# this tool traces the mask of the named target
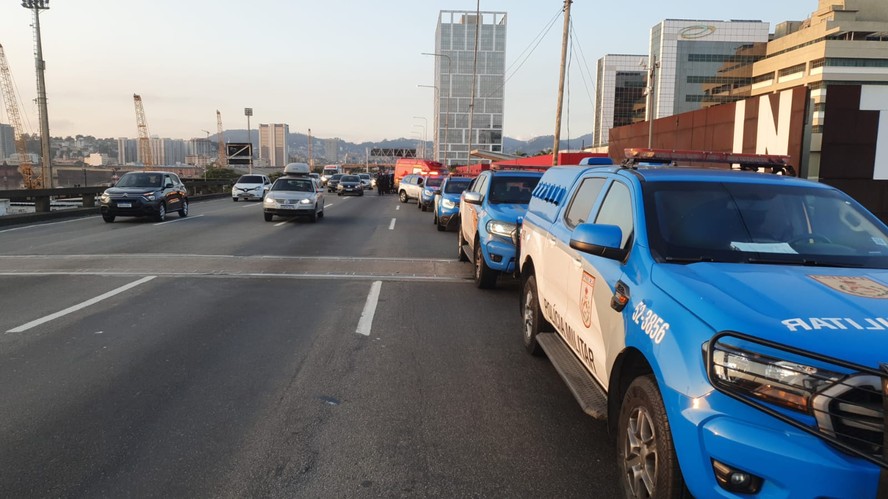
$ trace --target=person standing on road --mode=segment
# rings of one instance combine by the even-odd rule
[[[377,180],[377,185],[378,195],[381,195],[380,196],[384,194],[386,189],[385,185],[386,183],[386,179],[384,175],[378,175]]]

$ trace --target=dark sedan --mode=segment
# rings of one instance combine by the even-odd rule
[[[328,192],[335,192],[337,188],[339,182],[343,175],[344,174],[335,174],[328,178],[326,185]]]
[[[343,175],[339,181],[337,188],[337,195],[341,196],[348,194],[363,196],[364,192],[364,185],[358,175]]]
[[[168,212],[177,211],[180,217],[188,216],[188,200],[186,188],[177,175],[173,173],[158,171],[127,172],[119,180],[115,186],[106,190],[100,198],[102,216],[105,222],[112,223],[117,216],[133,216],[138,217],[151,216],[158,222],[164,221]]]

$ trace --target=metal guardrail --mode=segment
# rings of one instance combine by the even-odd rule
[[[83,216],[98,213],[96,198],[108,188],[107,186],[93,186],[89,187],[71,187],[51,189],[32,189],[0,190],[0,199],[8,199],[14,203],[34,203],[35,209],[34,213],[0,216],[0,226],[20,224],[59,218]],[[230,190],[235,180],[184,180],[185,185],[191,200],[199,200],[203,198],[216,198],[223,196],[230,195]],[[55,211],[51,211],[51,204],[53,200],[77,199],[81,199],[81,207]]]

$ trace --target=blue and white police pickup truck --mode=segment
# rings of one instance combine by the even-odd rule
[[[524,346],[532,354],[546,354],[587,414],[606,420],[616,436],[620,483],[627,497],[773,497],[888,498],[888,448],[885,433],[888,393],[888,228],[852,198],[830,186],[786,176],[743,171],[629,166],[557,167],[547,171],[534,191],[520,233],[519,265],[523,283],[521,302]],[[724,155],[726,162],[757,166],[754,155]]]

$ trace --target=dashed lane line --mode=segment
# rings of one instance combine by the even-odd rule
[[[369,336],[372,328],[372,323],[378,303],[382,282],[380,281],[374,281],[372,284],[355,333],[363,335]]]
[[[174,223],[200,218],[206,216],[203,214],[194,216],[186,217],[181,217],[177,219],[167,221],[163,222],[159,222],[152,225],[158,226],[156,225],[162,225]]]
[[[396,222],[396,218],[392,218],[391,222],[389,226],[389,230],[394,230],[394,229]]]
[[[5,333],[20,333],[74,312],[95,304],[101,301],[126,291],[154,279],[157,276],[147,276],[138,280],[110,291],[74,306],[68,308],[9,330]]]
[[[8,229],[0,230],[0,233],[10,232],[15,231],[49,226],[61,224],[65,224],[75,222],[86,220],[91,220],[99,217],[96,216],[89,216],[70,220],[30,225]]]

